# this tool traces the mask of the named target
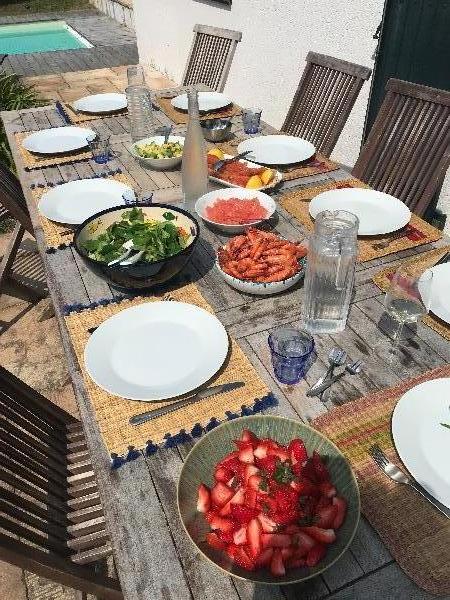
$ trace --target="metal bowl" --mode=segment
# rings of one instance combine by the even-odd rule
[[[207,141],[214,142],[218,142],[223,141],[228,138],[231,132],[232,122],[228,119],[206,119],[208,120],[201,121],[201,125],[204,137]]]

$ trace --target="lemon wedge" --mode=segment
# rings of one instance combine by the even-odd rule
[[[224,153],[218,148],[214,148],[208,151],[208,155],[214,156],[221,160],[224,158]]]
[[[261,173],[260,178],[264,185],[268,185],[272,180],[274,178],[274,174],[273,170],[269,169],[266,169]]]
[[[247,182],[246,187],[247,188],[252,189],[256,189],[262,187],[263,183],[261,179],[258,175],[252,175]]]

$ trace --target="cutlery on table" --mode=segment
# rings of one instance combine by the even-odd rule
[[[107,266],[111,266],[120,262],[126,259],[131,253],[133,249],[134,245],[132,240],[128,240],[128,241],[124,243],[122,247],[126,251],[122,255],[115,259],[109,262]]]
[[[450,251],[449,251],[436,262],[433,266],[437,266],[443,264],[444,264],[450,261]]]
[[[241,153],[233,157],[228,159],[224,159],[217,161],[214,165],[212,171],[217,172],[222,169],[225,164],[228,164],[236,161],[246,156],[251,153],[251,150],[249,150]]]
[[[220,394],[234,390],[244,386],[244,382],[240,381],[218,385],[204,389],[189,397],[172,403],[166,406],[160,407],[134,416],[130,418],[129,423],[132,425],[139,425],[145,422],[175,411],[186,406],[197,402],[211,396]]]
[[[337,375],[330,378],[326,381],[320,385],[313,390],[311,389],[305,394],[310,397],[319,395],[342,378],[347,374],[354,375],[360,373],[364,364],[363,360],[358,360],[345,366],[345,370]]]
[[[422,496],[443,514],[448,518],[450,518],[450,509],[445,506],[436,499],[413,478],[408,476],[394,464],[390,461],[378,445],[374,445],[369,448],[369,453],[379,468],[392,480],[397,483],[407,485],[411,487]]]
[[[328,360],[330,365],[324,375],[320,377],[316,383],[311,387],[309,391],[314,391],[317,387],[325,382],[328,378],[333,376],[334,370],[337,366],[342,366],[345,362],[347,354],[346,352],[337,347],[333,347],[329,353]]]
[[[405,228],[391,235],[386,239],[380,242],[376,243],[372,245],[372,248],[376,250],[381,249],[388,247],[391,243],[397,240],[408,236],[410,232],[407,228]]]
[[[120,261],[118,266],[128,266],[134,264],[140,260],[145,251],[146,250],[143,250],[139,251],[130,257]]]
[[[171,125],[164,128],[164,143],[167,143],[172,131],[173,127],[173,125]]]

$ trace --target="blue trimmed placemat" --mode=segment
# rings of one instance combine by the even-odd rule
[[[167,402],[154,402],[150,404],[126,399],[110,394],[94,383],[85,370],[84,361],[84,349],[92,331],[106,320],[121,311],[143,303],[164,300],[163,294],[115,301],[100,301],[89,306],[81,305],[66,306],[65,320],[72,343],[80,365],[84,380],[104,442],[112,457],[112,466],[116,468],[128,460],[132,460],[144,453],[148,456],[156,451],[159,446],[170,447],[196,438],[218,425],[222,421],[260,412],[271,406],[277,405],[277,401],[237,343],[231,338],[229,354],[222,368],[207,384],[212,385],[243,380],[245,385],[241,388],[206,399],[137,426],[129,425],[130,418],[152,408],[167,406]],[[211,308],[194,284],[188,284],[170,293],[172,299],[193,304],[213,313]]]

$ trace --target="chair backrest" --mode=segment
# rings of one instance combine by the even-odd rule
[[[317,150],[329,157],[342,131],[364,82],[370,77],[371,69],[363,66],[313,52],[309,52],[306,58],[307,63],[281,130],[287,134],[305,138],[314,144]]]
[[[400,199],[416,214],[423,215],[443,181],[446,171],[450,164],[450,92],[396,79],[390,79],[386,86],[386,96],[351,174],[378,190],[388,193]]]
[[[34,236],[33,228],[20,182],[14,174],[9,170],[7,166],[0,162],[0,203],[8,212],[14,218],[30,233]]]
[[[100,580],[93,570],[76,563],[71,559],[72,553],[69,510],[71,495],[68,483],[73,475],[73,465],[68,463],[68,455],[74,438],[73,433],[80,424],[76,419],[52,403],[0,366],[0,559],[71,587],[113,600],[122,598],[117,580]]]
[[[216,91],[223,91],[238,42],[242,40],[242,33],[233,30],[223,29],[198,24],[194,26],[194,36],[189,56],[183,77],[182,85],[194,85],[200,83],[204,84]]]

